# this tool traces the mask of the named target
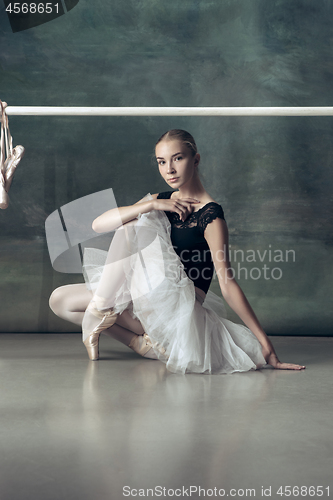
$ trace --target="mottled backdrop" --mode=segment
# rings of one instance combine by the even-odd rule
[[[0,213],[1,246],[0,250],[1,332],[54,332],[79,331],[76,327],[56,318],[48,308],[48,298],[52,290],[61,284],[82,281],[82,276],[61,274],[53,271],[46,248],[44,219],[57,208],[75,199],[112,186],[119,205],[131,204],[149,192],[158,192],[168,188],[160,178],[152,157],[155,140],[168,128],[186,128],[195,136],[202,156],[201,171],[205,187],[224,208],[229,228],[233,265],[240,274],[240,283],[269,334],[298,335],[332,335],[332,149],[333,117],[212,118],[22,117],[13,115],[9,120],[14,143],[26,146],[26,154],[16,174],[10,193],[10,207]],[[118,0],[107,2],[81,0],[75,8],[60,18],[28,30],[13,34],[2,3],[0,9],[0,98],[12,105],[124,106],[333,106],[333,1],[291,0]],[[211,289],[219,291],[216,279]]]

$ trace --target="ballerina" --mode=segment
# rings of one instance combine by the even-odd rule
[[[83,327],[83,342],[92,361],[99,358],[98,343],[102,332],[120,341],[144,357],[162,360],[170,371],[181,373],[227,373],[257,369],[267,364],[279,369],[302,370],[306,366],[280,362],[270,341],[240,287],[234,278],[228,255],[228,230],[222,208],[207,192],[201,182],[198,172],[200,158],[195,141],[189,132],[177,129],[168,131],[156,142],[155,153],[161,176],[173,190],[146,196],[135,204],[110,210],[95,219],[93,229],[98,233],[116,230],[100,279],[94,293],[84,285],[69,285],[55,289],[50,299],[50,307],[59,316]],[[237,325],[224,318],[222,300],[208,290],[215,270],[224,299],[247,326]],[[150,280],[148,287],[146,281],[147,275]]]

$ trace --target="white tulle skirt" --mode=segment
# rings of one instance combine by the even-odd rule
[[[128,309],[132,316],[138,319],[153,343],[155,353],[171,372],[180,373],[217,373],[221,374],[254,370],[266,364],[259,341],[248,328],[225,319],[225,310],[223,302],[217,295],[209,291],[204,301],[196,294],[193,282],[187,277],[180,259],[173,249],[170,237],[170,223],[163,211],[152,211],[125,225],[116,231],[108,252],[92,249],[85,249],[83,271],[87,286],[94,292],[94,302],[100,310],[112,307],[118,314]],[[87,309],[83,322],[83,340],[99,321]]]

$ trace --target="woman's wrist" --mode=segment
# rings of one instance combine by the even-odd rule
[[[262,346],[262,348],[266,350],[266,351],[271,353],[274,354],[275,352],[273,345],[269,339],[265,339],[260,342]]]
[[[148,203],[150,208],[149,207],[149,211],[152,211],[156,209],[156,206],[155,199],[151,199],[153,200],[150,200],[146,203]]]
[[[279,361],[277,355],[273,346],[271,343],[264,343],[266,344],[262,345],[262,353],[267,363],[268,361],[270,365],[272,360],[276,360],[277,363]]]
[[[139,214],[148,213],[153,210],[154,210],[154,200],[149,200],[138,204],[137,206],[139,207]]]

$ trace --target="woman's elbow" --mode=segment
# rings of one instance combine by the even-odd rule
[[[238,285],[234,278],[229,277],[225,280],[219,280],[219,284],[220,286],[221,292],[225,300],[227,300],[231,297],[233,293],[238,287]]]

